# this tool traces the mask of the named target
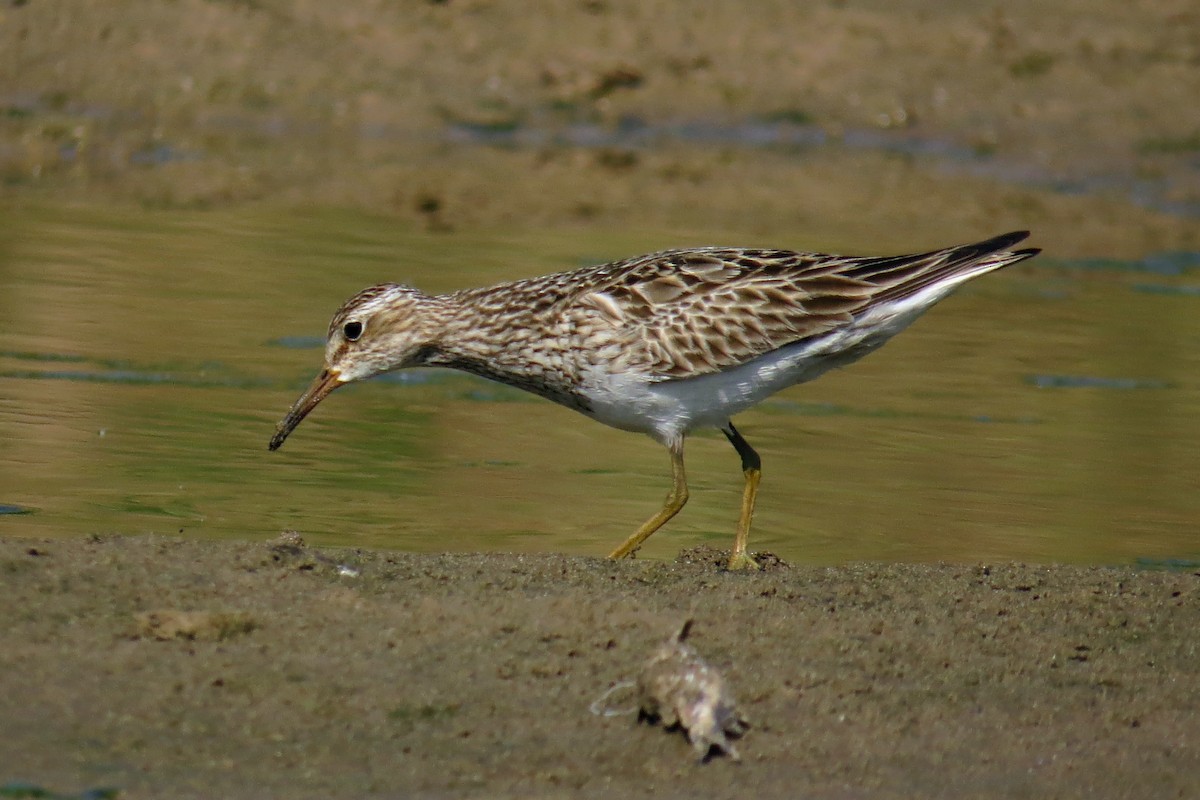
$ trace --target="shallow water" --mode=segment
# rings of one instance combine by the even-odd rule
[[[265,538],[295,528],[311,542],[431,551],[504,550],[605,554],[658,506],[669,482],[667,454],[648,438],[614,431],[521,392],[464,375],[432,371],[404,373],[338,391],[274,454],[265,449],[274,425],[320,366],[322,335],[331,312],[356,289],[379,280],[401,280],[435,291],[547,272],[679,244],[666,234],[442,234],[402,230],[389,220],[345,213],[121,212],[61,207],[10,213],[0,229],[0,532],[38,537],[144,532],[214,538]],[[1065,262],[1048,255],[970,284],[868,360],[808,385],[793,388],[737,420],[764,458],[764,477],[752,546],[798,562],[829,563],[853,560],[997,560],[1171,563],[1200,555],[1200,256],[1149,252],[1141,261]],[[741,488],[737,458],[719,433],[691,438],[687,456],[693,499],[679,517],[649,541],[644,554],[662,558],[700,542],[729,546]],[[728,243],[805,247],[803,233],[787,241]]]

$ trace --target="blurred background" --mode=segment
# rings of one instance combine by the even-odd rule
[[[609,430],[539,399],[467,376],[426,370],[339,391],[274,455],[265,451],[274,424],[319,367],[327,319],[344,299],[367,284],[392,279],[437,292],[566,269],[674,246],[722,244],[861,254],[916,252],[1028,227],[1043,256],[968,286],[879,353],[847,370],[784,393],[739,419],[739,428],[764,456],[764,479],[753,546],[799,562],[1010,559],[1167,565],[1200,558],[1200,14],[1193,2],[791,2],[564,0],[540,3],[218,0],[81,3],[64,0],[4,0],[0,11],[0,534],[43,536],[142,533],[256,540],[293,527],[313,542],[427,550],[519,550],[604,554],[658,506],[670,480],[666,454],[648,439]],[[728,547],[742,486],[737,458],[720,435],[703,435],[689,445],[692,503],[644,552],[662,558],[699,542]]]

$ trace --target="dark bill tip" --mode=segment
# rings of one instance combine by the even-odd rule
[[[328,394],[341,385],[342,381],[337,375],[329,370],[323,370],[295,403],[286,415],[278,424],[268,446],[269,451],[275,451],[280,447],[289,435],[300,423]]]

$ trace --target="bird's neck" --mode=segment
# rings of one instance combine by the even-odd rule
[[[504,307],[477,302],[471,294],[440,296],[442,313],[441,332],[435,350],[425,362],[430,365],[453,368],[523,389],[571,407],[583,408],[587,404],[575,395],[574,366],[557,340],[545,330],[546,323],[514,297]]]

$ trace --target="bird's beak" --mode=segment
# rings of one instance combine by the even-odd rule
[[[344,382],[339,373],[326,368],[317,376],[309,387],[295,403],[284,418],[279,422],[269,444],[269,450],[273,451],[279,448],[287,437],[313,409],[331,392]]]

